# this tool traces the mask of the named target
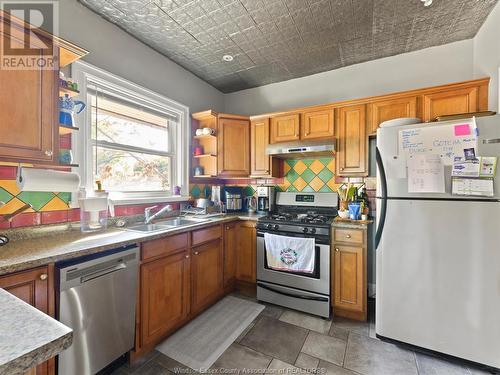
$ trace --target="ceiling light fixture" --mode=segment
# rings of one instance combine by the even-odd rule
[[[234,59],[232,55],[225,55],[222,57],[223,61],[228,62],[234,61],[232,60]]]
[[[424,3],[422,4],[426,7],[429,7],[431,4],[432,6],[433,0],[422,0],[420,1]]]

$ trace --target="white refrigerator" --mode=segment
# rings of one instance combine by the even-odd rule
[[[444,165],[445,193],[409,193],[408,174],[401,151],[401,130],[425,127],[458,126],[458,135],[463,134],[463,124],[470,124],[471,135],[474,131],[472,120],[455,121],[393,127],[381,127],[377,133],[377,181],[376,286],[376,332],[379,337],[394,340],[500,369],[500,177],[494,179],[494,197],[457,196],[451,193],[451,165]],[[500,156],[500,115],[476,119],[478,134],[476,156]]]

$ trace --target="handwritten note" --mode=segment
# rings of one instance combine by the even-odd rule
[[[468,124],[469,135],[463,135],[457,136],[456,133],[462,134],[467,132],[465,128],[460,128],[466,124],[459,125],[458,131],[453,124],[447,125],[422,127],[411,129],[399,130],[399,156],[405,156],[410,157],[419,154],[429,154],[438,155],[442,158],[444,165],[452,165],[454,160],[455,156],[460,157],[464,156],[464,149],[472,149],[477,150],[477,138],[475,134],[471,134],[470,127],[474,127],[474,124]]]
[[[408,170],[408,193],[445,193],[444,165],[440,156],[441,155],[423,154],[416,154],[409,158],[407,162]]]

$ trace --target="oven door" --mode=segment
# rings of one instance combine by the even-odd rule
[[[328,295],[330,294],[330,246],[326,244],[320,244],[316,243],[315,249],[316,253],[315,270],[312,274],[298,273],[272,269],[267,266],[264,233],[258,232],[257,237],[257,280],[312,292]]]

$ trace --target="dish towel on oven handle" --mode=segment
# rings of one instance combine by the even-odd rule
[[[268,266],[272,269],[284,271],[307,273],[313,273],[315,264],[315,238],[307,238],[289,237],[265,233],[264,236],[267,259]]]

